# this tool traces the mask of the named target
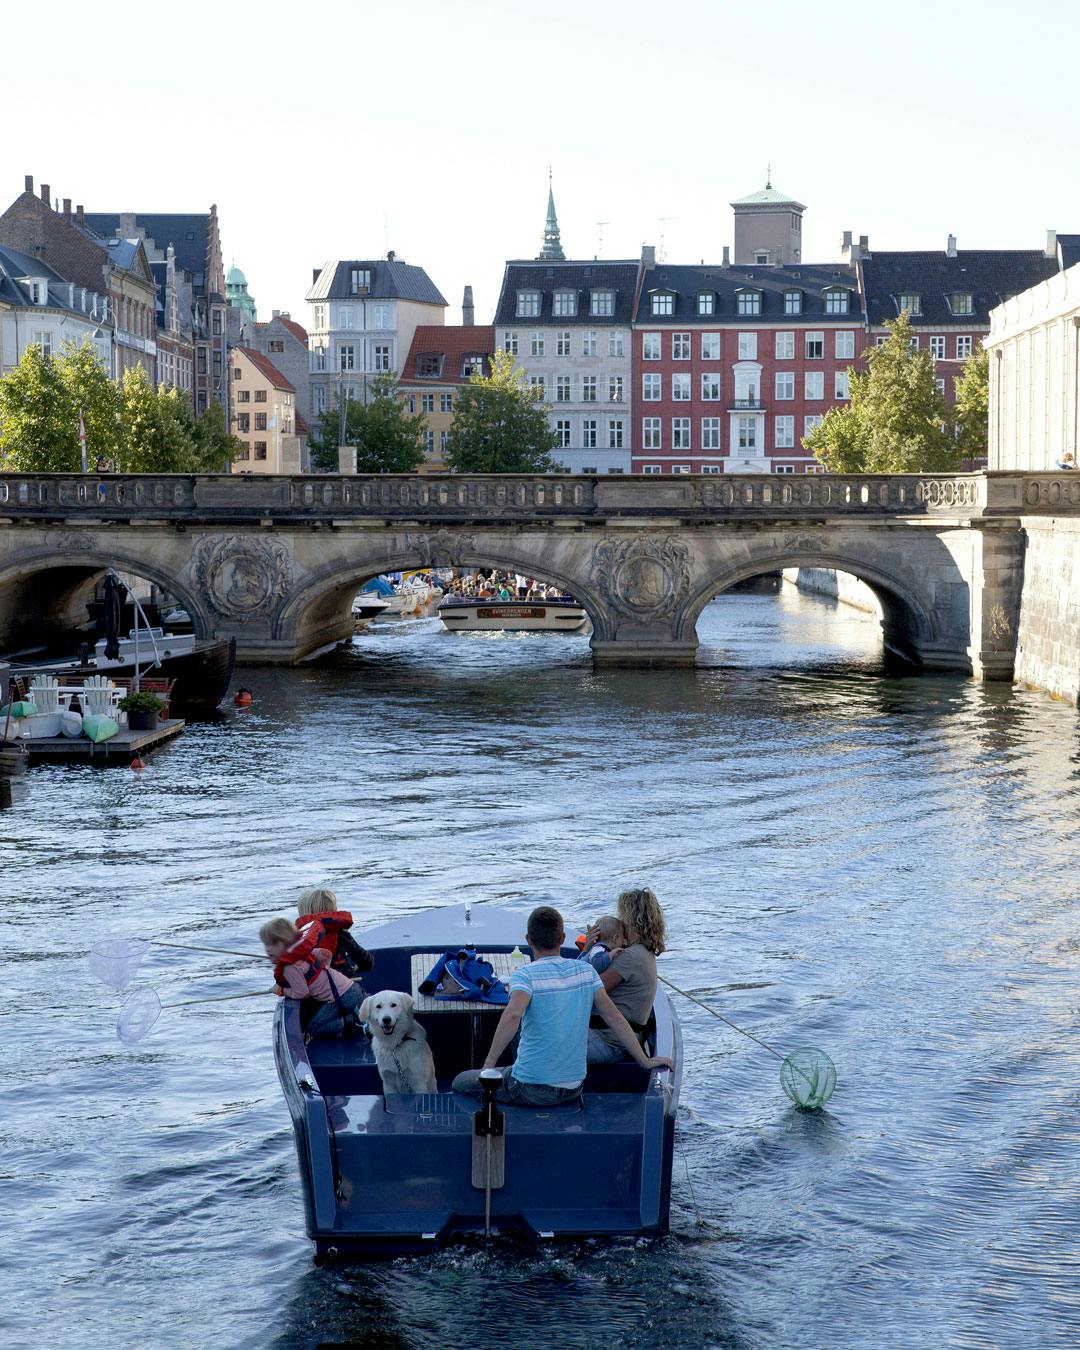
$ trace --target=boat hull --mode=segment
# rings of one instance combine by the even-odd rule
[[[539,601],[533,602],[488,600],[467,602],[457,601],[444,602],[439,606],[438,615],[448,632],[499,631],[522,632],[579,632],[588,622],[587,612],[574,601]]]
[[[26,773],[30,761],[26,747],[14,741],[0,739],[0,778],[7,778],[20,776]]]

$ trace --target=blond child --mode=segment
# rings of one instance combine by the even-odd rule
[[[296,952],[304,944],[304,936],[288,918],[277,918],[263,925],[259,932],[267,957],[274,962],[274,979],[284,997],[300,1000],[311,999],[318,1005],[306,1027],[308,1036],[341,1037],[360,1003],[362,990],[351,980],[330,966],[331,954],[326,948],[319,947],[302,956]]]

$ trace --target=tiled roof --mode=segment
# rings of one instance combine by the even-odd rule
[[[1029,289],[1058,271],[1058,261],[1039,250],[961,250],[951,257],[942,251],[875,252],[859,262],[869,323],[876,327],[898,316],[900,294],[919,295],[921,314],[912,316],[913,325],[924,328],[947,325],[988,326],[990,310],[1019,292]],[[954,312],[947,297],[957,294],[972,295],[973,313],[965,315]]]
[[[75,287],[76,300],[74,304],[69,303],[69,284],[52,268],[40,259],[32,258],[18,250],[0,245],[0,301],[19,307],[35,308],[29,288],[17,279],[23,277],[44,278],[48,286],[48,308],[64,310],[90,319],[89,307],[93,302],[87,297],[88,310],[84,312],[81,307],[81,287]]]
[[[803,322],[813,319],[829,322],[862,322],[862,309],[857,293],[857,279],[854,267],[838,264],[696,266],[661,264],[645,271],[637,313],[637,323],[676,322],[707,325],[720,323]],[[848,314],[825,314],[825,291],[834,287],[844,287],[851,291]],[[754,315],[738,314],[738,293],[754,289],[761,293],[760,313]],[[657,291],[674,292],[672,315],[653,316],[650,295]],[[792,290],[802,292],[800,315],[785,314],[784,292]],[[714,297],[714,312],[710,315],[698,314],[698,295],[710,291]]]
[[[631,320],[639,267],[636,261],[599,261],[593,260],[550,263],[535,261],[511,261],[507,263],[494,321],[497,326],[572,326],[580,324],[595,327],[610,325],[628,326]],[[615,290],[614,313],[609,316],[591,315],[589,293],[593,290]],[[578,293],[577,313],[573,316],[554,315],[553,297],[556,290],[572,290]],[[517,314],[517,296],[519,291],[539,291],[541,298],[539,315],[525,317]]]
[[[267,357],[251,348],[242,346],[238,346],[230,349],[234,352],[242,353],[274,387],[287,392],[295,393],[294,387]]]
[[[199,213],[136,213],[136,222],[162,251],[172,244],[177,264],[193,274],[200,287],[203,283],[209,243],[209,212]],[[84,221],[95,233],[104,238],[113,237],[120,225],[120,214],[87,212]]]
[[[446,306],[447,302],[432,282],[423,268],[395,260],[331,260],[325,263],[307,294],[307,300],[370,298],[368,299],[397,299]],[[363,268],[371,272],[371,286],[359,297],[351,291],[350,272],[352,268]]]
[[[462,373],[464,358],[468,356],[483,356],[486,371],[490,366],[490,361],[494,348],[494,329],[490,326],[479,325],[457,326],[423,325],[416,328],[400,381],[404,385],[457,385],[465,378]]]
[[[296,411],[294,417],[295,431],[298,436],[305,437],[309,435],[310,431],[310,426],[306,420],[299,411]]]
[[[296,321],[284,316],[278,315],[278,320],[299,342],[306,346],[308,339],[307,331]]]

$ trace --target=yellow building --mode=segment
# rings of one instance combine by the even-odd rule
[[[230,350],[230,423],[233,434],[241,441],[243,448],[233,462],[233,473],[289,474],[301,472],[301,439],[297,431],[294,387],[266,356],[250,348],[239,346]]]
[[[445,469],[444,457],[448,446],[457,393],[475,371],[485,375],[490,373],[494,336],[492,326],[474,325],[453,326],[431,325],[417,327],[399,383],[399,392],[409,413],[424,414],[427,424],[427,458],[419,472],[439,472]]]

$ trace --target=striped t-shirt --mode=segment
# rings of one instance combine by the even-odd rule
[[[522,1018],[519,1047],[512,1071],[519,1082],[573,1089],[585,1079],[588,1030],[595,990],[603,987],[599,975],[588,962],[556,956],[540,958],[517,969],[509,979],[509,992],[522,991],[530,995],[530,1001]]]

